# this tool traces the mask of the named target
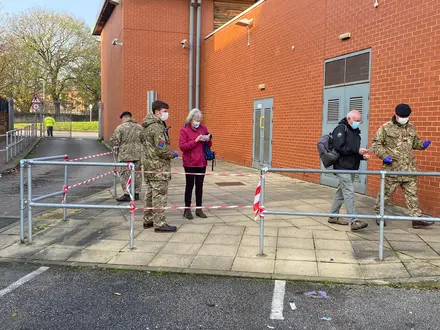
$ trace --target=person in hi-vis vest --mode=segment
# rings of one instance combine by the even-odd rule
[[[55,123],[55,119],[49,115],[47,115],[44,120],[44,122],[47,132],[47,136],[53,136],[53,127]]]

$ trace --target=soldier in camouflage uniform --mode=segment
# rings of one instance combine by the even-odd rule
[[[120,162],[133,162],[135,165],[135,171],[141,171],[141,155],[140,132],[142,131],[142,127],[132,118],[132,114],[125,110],[120,116],[122,123],[118,125],[110,139],[110,143],[114,146],[114,149],[117,153],[117,160]],[[121,184],[124,195],[116,199],[119,202],[124,202],[132,200],[126,189],[126,185],[131,173],[128,166],[120,169]],[[139,201],[139,195],[142,185],[142,177],[140,172],[135,175],[135,199]]]
[[[161,101],[155,101],[152,105],[152,113],[148,114],[142,123],[143,129],[141,133],[141,142],[143,147],[144,163],[144,170],[155,172],[171,172],[171,159],[178,157],[177,153],[170,150],[170,143],[167,128],[165,122],[168,118],[168,105]],[[171,174],[167,173],[154,174],[150,173],[145,173],[145,181],[147,188],[145,199],[145,208],[161,208],[166,207],[167,203],[168,186],[171,178]],[[174,232],[178,229],[167,224],[163,209],[153,210],[144,210],[143,224],[144,228],[150,228],[154,226],[156,232]]]
[[[383,160],[383,170],[389,171],[412,172],[417,171],[417,165],[414,157],[413,150],[425,150],[432,143],[429,140],[421,141],[417,134],[416,129],[408,120],[411,113],[411,108],[405,104],[400,104],[396,107],[395,114],[392,120],[382,125],[376,134],[373,139],[373,147],[374,151],[379,158]],[[394,191],[400,186],[403,190],[410,216],[419,217],[422,215],[419,205],[417,193],[417,176],[393,176],[387,175],[385,178],[385,205],[387,205]],[[419,228],[429,226],[434,222],[418,221],[412,221],[413,228]],[[380,210],[380,193],[376,201],[375,210],[377,214]],[[378,219],[375,223],[379,224]]]

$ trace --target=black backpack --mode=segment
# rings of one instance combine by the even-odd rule
[[[325,168],[328,168],[336,164],[337,160],[339,159],[340,155],[332,146],[333,142],[333,138],[332,133],[322,135],[317,144],[318,151],[320,156],[320,158]],[[343,125],[346,133],[347,129],[346,125]]]

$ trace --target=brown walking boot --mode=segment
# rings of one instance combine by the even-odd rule
[[[347,225],[350,223],[345,219],[341,218],[337,217],[339,218],[330,217],[328,220],[328,223],[343,225]]]

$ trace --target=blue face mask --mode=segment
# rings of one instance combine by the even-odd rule
[[[360,122],[356,121],[354,121],[351,125],[352,128],[354,129],[358,129],[360,124]]]

